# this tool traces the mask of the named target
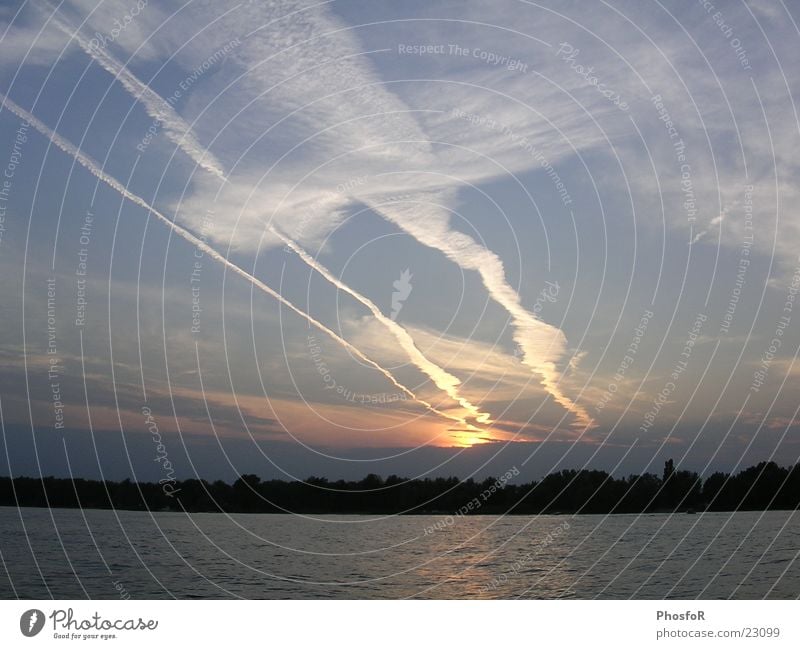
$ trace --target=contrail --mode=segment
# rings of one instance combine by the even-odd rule
[[[586,428],[594,427],[594,421],[587,411],[564,394],[559,384],[560,375],[553,359],[561,356],[566,344],[566,338],[559,329],[543,322],[523,307],[519,295],[506,281],[503,263],[496,254],[479,244],[471,236],[450,229],[446,224],[403,209],[397,203],[369,201],[369,205],[374,211],[399,227],[424,245],[439,251],[462,268],[477,271],[490,296],[511,315],[514,328],[514,339],[522,351],[522,362],[541,377],[541,384],[554,400],[574,416],[574,426]],[[419,199],[411,201],[404,197],[407,202],[413,202],[417,211],[420,205],[430,207],[430,203]]]
[[[312,257],[296,243],[271,226],[267,229],[280,239],[292,250],[310,267],[319,273],[332,284],[350,295],[369,309],[373,316],[391,332],[410,359],[422,372],[429,376],[437,387],[445,392],[465,409],[480,423],[485,424],[490,422],[488,413],[480,412],[478,408],[458,393],[457,387],[461,381],[430,360],[418,349],[409,333],[395,321],[386,316],[382,312],[370,299],[349,287],[335,276],[324,266]]]
[[[29,123],[57,147],[74,158],[93,175],[132,202],[144,208],[180,236],[214,260],[220,263],[284,305],[334,340],[369,366],[379,371],[398,389],[431,412],[460,424],[465,423],[462,419],[439,410],[397,381],[393,375],[335,332],[293,304],[266,284],[229,260],[220,253],[189,231],[172,221],[142,198],[128,190],[124,185],[104,171],[92,158],[83,153],[68,140],[59,135],[27,111],[19,106],[1,92],[0,102],[19,117]]]
[[[92,46],[81,34],[78,30],[53,14],[50,14],[50,19],[55,26],[69,37],[74,39],[89,56],[116,79],[138,101],[142,103],[148,115],[162,124],[166,136],[189,156],[197,165],[225,181],[227,177],[221,164],[212,153],[205,149],[195,136],[189,124],[179,116],[170,104],[137,77],[124,65],[108,52]]]

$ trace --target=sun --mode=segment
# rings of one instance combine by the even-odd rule
[[[487,431],[476,427],[471,426],[467,429],[450,429],[449,434],[453,446],[461,448],[469,448],[478,445],[487,443],[492,441]]]

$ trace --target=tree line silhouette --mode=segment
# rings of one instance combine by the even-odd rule
[[[314,476],[304,481],[261,480],[257,475],[244,474],[232,484],[192,479],[161,484],[126,480],[118,482],[62,478],[0,477],[0,505],[7,506],[207,512],[402,514],[526,514],[559,513],[593,514],[692,511],[791,510],[800,508],[800,463],[786,469],[773,462],[763,462],[734,474],[717,472],[702,480],[697,473],[675,469],[672,459],[667,461],[661,476],[649,473],[619,479],[599,470],[563,470],[527,484],[501,484],[493,478],[482,480],[447,478],[406,479],[393,475],[385,479],[372,473],[359,481],[330,480]]]

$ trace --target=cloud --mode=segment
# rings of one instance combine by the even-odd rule
[[[249,35],[236,56],[247,63],[249,74],[226,98],[240,106],[268,97],[273,115],[279,107],[289,112],[268,128],[293,133],[296,144],[263,173],[268,188],[263,190],[249,181],[238,187],[235,177],[220,199],[239,205],[234,229],[222,227],[215,236],[243,245],[271,244],[269,239],[251,237],[250,227],[265,220],[286,231],[302,243],[314,233],[329,232],[333,224],[327,212],[342,212],[358,202],[366,205],[428,247],[436,249],[464,269],[477,272],[490,296],[511,314],[516,340],[523,352],[523,362],[539,376],[552,398],[574,416],[576,425],[584,427],[594,424],[589,414],[566,395],[561,385],[558,364],[566,352],[566,339],[560,330],[543,322],[524,308],[520,297],[507,282],[501,258],[464,234],[449,228],[447,211],[431,205],[451,198],[461,179],[484,180],[502,174],[504,165],[498,161],[490,166],[461,144],[438,151],[424,127],[426,114],[439,121],[445,105],[417,110],[409,108],[375,72],[355,38],[341,21],[321,9],[300,12],[301,5],[285,2],[230,14],[237,26],[251,15],[255,24],[270,24],[282,34],[276,42],[273,29]],[[523,134],[540,135],[553,129],[537,112],[520,105],[510,112],[526,117],[516,137],[513,132],[500,139],[500,147],[490,153],[520,171],[538,163],[521,143]],[[452,117],[436,134],[437,138],[468,131],[486,137],[481,129],[467,129]],[[303,232],[297,232],[297,215],[302,204],[323,200],[327,209],[303,213]],[[394,172],[398,167],[431,172],[382,178],[376,171]],[[188,200],[190,206],[208,201],[208,190]],[[582,119],[562,120],[583,135]],[[325,161],[333,155],[343,160],[346,171]],[[458,179],[437,172],[441,168],[457,170]],[[370,180],[364,185],[348,181],[363,174]],[[466,98],[471,89],[465,86],[452,91]],[[302,146],[304,155],[298,161],[289,156]],[[400,193],[412,198],[407,202],[392,200]],[[352,187],[351,191],[333,193],[336,186]],[[266,134],[255,135],[254,146]],[[253,196],[270,196],[262,202]],[[557,89],[551,85],[550,93],[555,96]],[[570,148],[562,142],[560,152]],[[514,123],[506,108],[508,123]],[[289,178],[299,178],[293,186]]]
[[[797,177],[798,124],[791,89],[797,86],[800,52],[785,35],[785,10],[755,7],[779,60],[775,61],[744,6],[724,10],[751,56],[754,72],[745,74],[728,40],[698,4],[675,14],[684,31],[665,14],[641,31],[635,2],[597,9],[588,28],[580,3],[566,3],[556,12],[502,1],[488,5],[443,2],[413,10],[422,19],[357,28],[347,23],[348,8],[287,1],[247,4],[227,15],[212,3],[190,3],[176,19],[157,26],[146,16],[148,51],[173,56],[175,64],[188,69],[206,53],[201,42],[185,39],[211,23],[203,37],[214,43],[249,34],[221,72],[203,81],[189,99],[185,114],[202,115],[198,128],[219,159],[238,160],[223,191],[197,180],[175,211],[189,231],[210,204],[216,209],[214,240],[250,254],[280,246],[280,239],[264,231],[268,222],[310,251],[365,205],[371,210],[362,219],[379,216],[426,247],[479,277],[487,293],[512,316],[515,342],[522,348],[525,365],[580,426],[590,422],[564,385],[562,373],[571,353],[564,331],[537,318],[511,284],[504,249],[458,231],[450,215],[462,192],[506,181],[529,193],[531,203],[516,214],[520,221],[535,218],[542,193],[555,191],[549,169],[572,182],[570,193],[584,200],[547,217],[553,223],[562,211],[579,230],[606,218],[619,228],[628,227],[617,208],[629,208],[642,237],[688,234],[690,227],[672,141],[651,102],[650,94],[661,93],[686,146],[696,198],[695,244],[719,227],[721,246],[741,246],[743,219],[739,209],[744,185],[754,184],[755,246],[784,264],[797,256],[800,227],[792,212],[800,193],[790,179]],[[396,48],[399,42],[449,42],[515,56],[528,63],[528,72],[511,71],[470,56],[402,57]],[[581,49],[577,60],[630,102],[630,111],[620,111],[559,56],[557,38]],[[130,40],[114,46],[132,53],[141,43]],[[554,41],[547,46],[525,34]]]
[[[58,29],[78,43],[81,49],[120,83],[127,92],[143,105],[148,115],[158,122],[167,138],[173,142],[191,158],[197,165],[225,181],[225,173],[221,164],[212,153],[203,147],[186,121],[181,118],[169,102],[165,100],[131,72],[126,65],[119,61],[103,47],[94,45],[81,34],[80,30],[57,16],[52,14],[49,21]]]
[[[0,22],[0,34],[2,38],[0,42],[0,60],[4,66],[19,65],[23,58],[26,65],[52,65],[56,58],[68,44],[68,38],[62,34],[54,35],[52,30],[47,30],[39,25],[33,26],[22,24],[17,19],[17,24]]]
[[[566,438],[574,436],[563,424],[563,408],[548,398],[548,393],[528,367],[520,362],[519,358],[497,344],[488,343],[474,338],[445,334],[427,327],[406,325],[409,332],[431,360],[464,378],[460,388],[461,393],[494,412],[496,416],[489,426],[489,434],[495,436],[513,433],[526,437],[530,434],[539,439],[548,435],[552,438]],[[365,317],[347,323],[348,331],[354,331],[354,339],[360,348],[369,350],[376,357],[396,359],[396,346],[388,342],[381,326]]]
[[[519,295],[507,282],[502,261],[497,255],[475,241],[468,235],[451,229],[448,224],[449,214],[436,206],[437,196],[420,195],[411,200],[388,201],[370,206],[423,244],[437,250],[464,269],[477,272],[490,296],[510,314],[514,331],[514,340],[522,351],[522,362],[541,378],[542,384],[555,401],[575,417],[575,424],[580,427],[590,427],[594,425],[594,421],[587,411],[568,397],[560,384],[561,374],[556,364],[565,356],[567,342],[563,332],[556,327],[545,323],[523,307]]]
[[[708,228],[703,230],[699,231],[692,240],[691,244],[697,243],[699,241],[708,233],[711,228],[721,225],[721,224],[727,215],[729,209],[727,206],[720,215],[710,220],[708,224]]]
[[[139,196],[132,193],[117,180],[101,169],[98,163],[79,150],[70,142],[50,129],[42,122],[0,92],[0,101],[13,112],[26,121],[46,137],[57,147],[72,157],[91,173],[127,199],[145,209],[180,237],[190,243],[210,258],[250,282],[253,286],[274,298],[311,324],[368,365],[378,371],[398,389],[431,412],[445,418],[461,423],[461,419],[440,410],[421,398],[397,380],[389,371],[382,367],[332,330],[297,307],[266,284],[229,260],[209,245],[184,228],[174,223]]]
[[[408,331],[393,319],[384,315],[374,302],[351,288],[337,278],[326,268],[307,253],[294,242],[277,232],[273,227],[269,229],[299,256],[301,260],[335,286],[344,291],[363,305],[367,307],[375,319],[392,334],[404,352],[415,365],[433,381],[435,385],[461,406],[468,413],[467,417],[475,420],[478,425],[489,423],[489,413],[482,412],[466,398],[459,394],[458,388],[460,380],[435,363],[431,362],[418,348]]]

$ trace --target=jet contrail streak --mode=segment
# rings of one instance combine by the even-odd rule
[[[481,245],[468,235],[450,229],[446,224],[418,214],[420,208],[430,207],[430,202],[418,199],[404,202],[414,203],[413,208],[405,207],[400,203],[365,201],[379,214],[402,229],[422,244],[439,251],[462,268],[477,271],[490,296],[511,315],[514,328],[514,339],[523,351],[522,362],[540,376],[542,385],[555,401],[575,417],[574,424],[578,427],[589,428],[594,426],[594,420],[585,409],[567,396],[559,385],[559,374],[555,361],[563,352],[566,340],[562,330],[543,322],[523,307],[519,295],[506,281],[503,264],[496,254]]]
[[[226,181],[224,168],[209,151],[205,149],[195,136],[189,124],[183,120],[168,102],[137,77],[112,55],[106,51],[92,46],[81,34],[78,30],[61,19],[50,14],[51,21],[57,28],[77,42],[83,51],[118,81],[138,101],[142,103],[148,115],[162,124],[166,136],[181,149],[200,167]]]
[[[458,393],[457,387],[461,381],[427,358],[416,346],[413,339],[406,329],[390,318],[384,315],[378,307],[370,299],[349,287],[336,277],[324,266],[312,257],[296,243],[278,231],[273,226],[268,226],[269,231],[279,238],[292,250],[310,267],[319,273],[332,284],[341,290],[347,293],[369,309],[373,316],[393,334],[403,350],[414,364],[424,373],[428,375],[437,387],[445,392],[465,409],[481,424],[489,423],[490,414],[480,412],[478,408]]]
[[[211,258],[247,280],[255,286],[306,320],[361,360],[381,373],[398,389],[433,413],[460,424],[464,423],[462,419],[442,412],[397,381],[392,374],[326,326],[293,304],[266,284],[229,260],[220,253],[189,231],[173,222],[142,198],[131,192],[117,180],[102,170],[98,163],[75,147],[72,143],[55,132],[38,119],[0,92],[0,102],[19,117],[29,123],[57,147],[74,158],[93,175],[132,202],[146,209],[179,236],[189,242]]]

